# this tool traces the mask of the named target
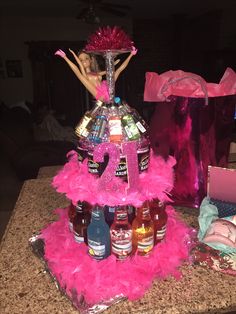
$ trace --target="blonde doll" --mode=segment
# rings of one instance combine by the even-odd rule
[[[55,55],[62,57],[67,63],[77,77],[86,88],[93,96],[94,98],[99,99],[103,101],[108,101],[109,97],[107,88],[106,83],[102,78],[106,73],[106,71],[100,71],[97,63],[95,57],[83,51],[81,51],[77,56],[73,50],[69,49],[72,54],[77,62],[78,66],[69,59],[66,55],[64,51],[60,50],[56,51]],[[127,66],[132,57],[137,53],[137,49],[134,47],[129,55],[120,66],[114,71],[114,76],[115,82],[121,73]],[[119,63],[120,60],[116,60],[115,65]]]

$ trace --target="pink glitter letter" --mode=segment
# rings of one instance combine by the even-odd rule
[[[102,189],[107,190],[111,189],[115,191],[116,187],[114,184],[112,188],[109,188],[109,184],[115,176],[115,173],[117,168],[120,161],[120,154],[119,149],[115,144],[111,143],[101,143],[95,147],[93,155],[94,161],[99,162],[104,162],[104,157],[107,153],[109,157],[109,161],[107,166],[100,178],[99,181],[99,188]]]
[[[139,173],[138,164],[137,149],[137,145],[135,141],[130,141],[132,142],[127,142],[122,144],[122,150],[123,152],[126,156],[127,172],[128,182],[128,186],[126,190],[127,193],[129,193],[137,191],[139,187]]]

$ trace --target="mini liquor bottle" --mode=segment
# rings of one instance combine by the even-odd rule
[[[110,245],[111,245],[110,236],[110,232],[109,227],[105,221],[104,214],[102,208],[97,205],[92,209],[91,220],[87,230],[88,241],[88,245],[89,249],[88,252],[91,257],[97,260],[101,260],[104,259],[110,255],[111,250]]]
[[[122,104],[130,115],[131,115],[137,127],[141,133],[142,134],[148,133],[147,132],[149,128],[148,124],[145,121],[134,108],[132,108],[124,101],[123,100]]]
[[[112,224],[110,229],[111,239],[111,249],[112,253],[116,256],[117,260],[124,260],[129,256],[131,255],[132,251],[132,228],[129,222],[128,221],[128,214],[126,206],[118,206],[115,211],[115,216],[113,224]]]
[[[125,113],[123,109],[122,111],[122,107],[119,107],[121,115],[122,115],[121,121],[127,136],[129,140],[137,140],[140,138],[140,134],[138,129],[133,118],[131,114]]]
[[[78,125],[76,126],[75,131],[76,135],[80,137],[88,137],[92,120],[96,117],[96,115],[103,103],[99,100],[96,103],[95,107],[90,111],[87,111],[82,118]]]
[[[166,227],[168,216],[165,209],[165,203],[162,202],[157,199],[150,202],[150,206],[151,216],[153,220],[154,226],[154,243],[155,245],[163,240],[165,236],[166,231]]]
[[[73,220],[73,229],[75,241],[79,243],[83,243],[83,242],[87,244],[87,228],[90,222],[91,215],[86,207],[86,203],[85,202],[81,202],[79,201],[76,206],[75,209],[76,214]]]
[[[107,113],[108,109],[105,107],[104,106],[101,110],[101,114],[97,115],[92,127],[90,138],[91,141],[98,144],[102,142],[106,127],[107,121]]]
[[[114,102],[119,105],[118,109],[120,118],[121,118],[121,122],[124,128],[126,134],[128,138],[128,140],[137,140],[140,138],[140,134],[138,129],[133,119],[131,114],[129,114],[128,110],[123,106],[119,97],[115,97]]]
[[[120,144],[122,140],[123,137],[121,120],[119,116],[118,109],[117,107],[113,105],[110,109],[109,112],[108,126],[109,128],[109,140],[110,142]]]
[[[134,254],[136,250],[138,255],[142,255],[144,256],[149,254],[153,248],[154,244],[154,227],[153,222],[151,218],[150,212],[149,203],[148,201],[145,201],[141,207],[137,208],[137,214],[132,224],[133,236],[133,250]]]

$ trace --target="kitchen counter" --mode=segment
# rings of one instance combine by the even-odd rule
[[[30,237],[56,218],[53,213],[54,209],[59,207],[64,208],[69,204],[65,197],[57,193],[51,186],[51,173],[58,169],[47,170],[45,174],[41,174],[37,179],[25,181],[0,246],[0,314],[8,313],[15,314],[23,313],[28,314],[34,313],[67,314],[79,313],[71,304],[69,300],[56,287],[54,282],[45,270],[42,261],[34,255],[28,241]],[[236,277],[231,276],[198,266],[184,265],[182,269],[182,278],[178,281],[171,277],[166,280],[160,281],[156,280],[144,297],[137,301],[123,301],[109,308],[105,313],[141,313],[167,313],[171,314],[184,313],[223,313],[232,311],[236,312]],[[178,209],[185,221],[193,226],[197,227],[197,210],[187,209]]]

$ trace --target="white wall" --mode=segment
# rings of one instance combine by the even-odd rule
[[[33,101],[33,96],[32,75],[30,62],[28,58],[28,47],[24,42],[31,41],[68,40],[75,41],[86,40],[91,33],[95,31],[98,27],[97,25],[89,25],[75,19],[69,18],[43,18],[13,17],[7,18],[1,17],[0,24],[0,41],[1,45],[0,52],[0,58],[3,64],[3,68],[5,72],[5,78],[0,78],[0,101],[3,101],[6,105],[10,105],[21,100]],[[23,76],[22,78],[8,78],[6,73],[5,60],[22,60]],[[123,19],[107,19],[103,21],[105,25],[120,25],[124,29],[131,34],[132,32],[132,24],[131,20]]]

